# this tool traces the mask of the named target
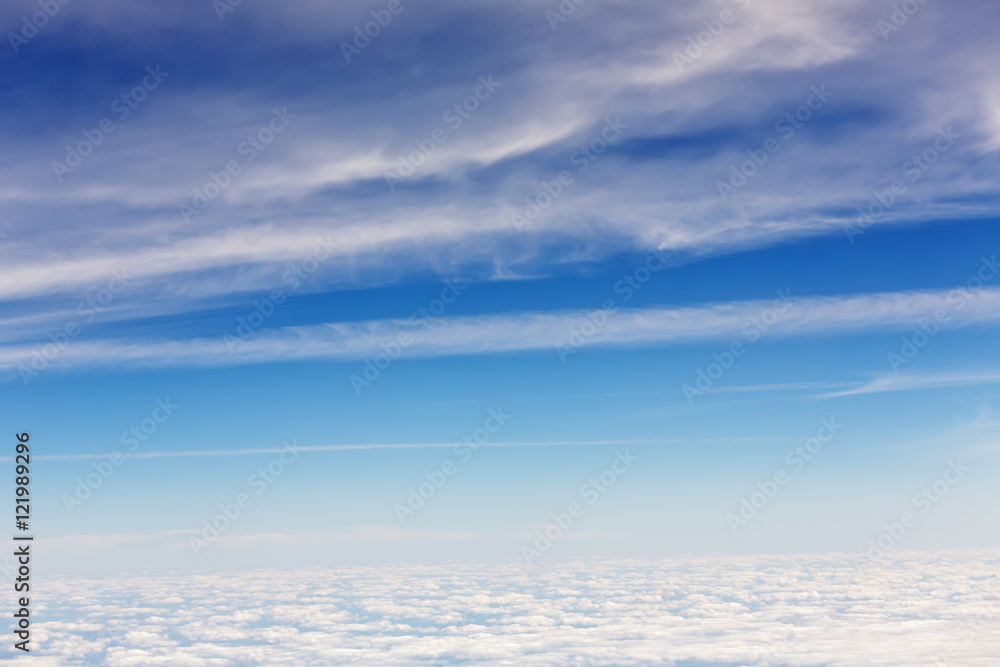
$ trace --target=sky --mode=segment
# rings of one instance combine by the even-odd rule
[[[159,572],[510,560],[529,568],[576,557],[637,558],[837,553],[874,568],[897,551],[1000,547],[1000,385],[999,78],[995,35],[1000,9],[989,3],[815,1],[548,2],[188,3],[154,6],[95,1],[4,4],[0,122],[0,421],[6,434],[31,433],[33,528],[45,540],[37,561],[54,573]]]

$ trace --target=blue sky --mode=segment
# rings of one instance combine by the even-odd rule
[[[6,275],[0,286],[0,419],[8,432],[29,430],[35,443],[34,520],[53,568],[103,570],[521,558],[557,515],[578,501],[584,513],[537,558],[864,551],[906,510],[920,519],[893,548],[997,547],[1000,279],[997,187],[1000,114],[994,7],[978,3],[924,4],[893,31],[890,2],[751,2],[583,3],[561,21],[556,3],[400,3],[386,20],[387,3],[236,6],[219,15],[209,2],[151,8],[116,2],[63,5],[34,36],[6,41],[3,58],[0,253]],[[778,471],[789,480],[735,531],[729,518]],[[450,462],[454,473],[403,522],[396,507]],[[913,498],[959,461],[963,472],[925,515]],[[583,489],[626,451],[637,460],[594,497]],[[844,425],[798,469],[794,452],[822,429],[825,420]],[[202,530],[243,492],[252,501],[211,541]],[[15,34],[36,5],[14,2],[0,16]],[[284,442],[299,448],[262,487],[254,472],[278,461]],[[362,47],[354,32],[380,16],[385,23]],[[489,436],[477,451],[452,448],[478,431]]]

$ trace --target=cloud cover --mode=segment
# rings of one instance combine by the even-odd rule
[[[82,291],[124,269],[136,278],[130,308],[154,299],[196,310],[207,299],[273,287],[288,264],[309,255],[318,238],[333,239],[334,252],[311,289],[390,282],[426,270],[489,279],[538,274],[623,252],[660,247],[697,257],[812,234],[838,234],[896,178],[909,188],[873,224],[995,216],[1000,78],[995,74],[997,8],[988,2],[927,3],[898,30],[883,36],[879,24],[892,10],[851,0],[719,2],[584,3],[566,22],[552,23],[546,14],[559,6],[526,2],[408,3],[349,63],[341,49],[384,3],[332,7],[324,3],[241,5],[220,17],[203,2],[140,9],[118,1],[65,7],[30,42],[2,55],[11,75],[0,88],[7,101],[0,116],[9,131],[0,142],[3,301]],[[770,137],[781,147],[725,202],[717,187]],[[52,169],[107,116],[115,126],[73,172],[58,179]],[[960,138],[911,183],[903,167],[948,128]],[[448,136],[393,190],[384,178],[438,129]],[[148,65],[169,73],[124,119],[113,102],[141,83]],[[202,210],[184,220],[181,211],[233,160],[242,167]],[[736,17],[683,67],[676,58],[726,9]],[[259,150],[240,150],[286,107],[291,123]],[[465,103],[489,75],[500,85],[465,118],[447,111]],[[803,122],[780,124],[824,85],[831,96]],[[581,147],[598,145],[609,118],[624,127],[591,162]],[[12,30],[36,4],[22,1],[4,9],[3,24]],[[574,179],[545,207],[545,188],[565,170]],[[519,231],[511,220],[540,204],[542,211]]]
[[[36,594],[38,654],[10,664],[61,665],[319,665],[508,664],[545,665],[665,665],[912,666],[943,658],[948,665],[991,666],[1000,648],[1000,593],[995,572],[1000,558],[996,551],[900,552],[859,571],[850,555],[567,561],[545,569],[528,569],[521,563],[340,567],[322,570],[232,572],[223,574],[121,575],[112,577],[44,579]]]

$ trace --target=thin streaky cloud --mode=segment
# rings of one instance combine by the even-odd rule
[[[244,340],[219,336],[184,340],[98,339],[67,346],[49,365],[66,369],[79,366],[210,367],[319,359],[350,361],[369,359],[384,353],[383,346],[409,336],[406,357],[427,357],[549,350],[575,345],[573,332],[591,320],[591,309],[442,318],[431,325],[396,319],[312,325],[260,331]],[[746,341],[754,329],[763,337],[823,336],[885,330],[909,330],[943,312],[949,314],[945,329],[1000,322],[1000,287],[974,290],[932,290],[832,296],[730,302],[678,308],[621,309],[609,315],[584,341],[584,346],[631,346],[693,343],[714,340]],[[0,368],[15,377],[26,370],[38,353],[38,345],[0,346]]]
[[[645,391],[605,392],[542,395],[530,396],[506,397],[498,399],[491,398],[473,399],[460,399],[437,402],[441,404],[456,404],[479,403],[501,401],[501,402],[514,401],[557,400],[565,399],[586,398],[623,397],[669,394],[674,394],[676,390],[650,390]]]
[[[824,398],[832,398],[873,393],[890,392],[948,387],[971,386],[1000,383],[1000,373],[972,374],[956,374],[952,373],[930,374],[923,374],[902,373],[884,375],[853,389],[823,395]]]
[[[383,443],[327,445],[289,445],[288,449],[297,452],[327,452],[365,450],[451,448],[464,444],[461,441],[441,443]],[[674,439],[598,440],[589,441],[575,440],[553,441],[499,442],[488,442],[477,446],[485,448],[516,447],[585,446],[623,446],[682,442]],[[121,455],[126,459],[144,459],[223,456],[243,456],[280,453],[287,450],[279,447],[245,449],[188,451],[167,451],[126,453]],[[108,458],[109,452],[99,453],[52,455],[40,455],[35,457],[37,460],[59,462],[83,460],[98,460]],[[13,457],[0,457],[0,461],[11,461]]]
[[[833,382],[814,381],[810,382],[784,383],[735,386],[713,387],[705,393],[732,393],[755,392],[786,391],[792,391],[814,389],[826,389],[855,386],[863,384],[859,382]]]

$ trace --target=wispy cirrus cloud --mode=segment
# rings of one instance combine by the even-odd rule
[[[295,452],[328,452],[427,449],[450,449],[457,445],[453,442],[416,442],[414,443],[370,443],[323,445],[290,445]],[[141,452],[120,454],[123,459],[146,459],[233,456],[256,456],[262,454],[275,454],[285,452],[285,448],[269,447],[256,447],[256,448]],[[625,439],[627,440],[575,440],[488,442],[477,446],[482,447],[603,447],[611,445],[628,445],[670,442],[670,439],[648,440]],[[103,453],[87,453],[44,455],[35,456],[37,460],[43,461],[66,462],[84,460],[103,460],[108,458],[108,452]],[[12,461],[13,457],[0,457],[0,461]]]
[[[880,376],[866,383],[841,391],[829,393],[823,396],[830,398],[875,393],[903,391],[947,387],[974,386],[1000,383],[1000,372],[980,372],[963,373],[959,372],[939,373],[891,373]]]
[[[550,350],[566,344],[574,328],[587,318],[589,311],[561,311],[557,312],[529,312],[437,319],[432,325],[396,319],[314,325],[260,331],[248,339],[234,344],[221,336],[181,340],[103,339],[83,341],[69,345],[51,362],[52,367],[134,366],[153,367],[184,366],[219,366],[317,359],[339,361],[356,360],[383,353],[382,345],[409,335],[406,356],[423,357]],[[951,312],[948,328],[1000,322],[1000,288],[983,288],[976,291],[934,290],[791,299],[784,312],[770,321],[760,319],[774,304],[770,301],[754,300],[678,308],[622,309],[608,317],[587,339],[586,345],[604,346],[668,345],[708,340],[742,339],[750,326],[757,335],[772,337],[817,336],[912,328],[943,310]],[[39,353],[35,344],[0,346],[0,369],[13,375]],[[844,393],[862,393],[856,389]]]
[[[86,11],[68,5],[22,53],[8,55],[7,103],[0,117],[11,130],[0,143],[0,204],[5,205],[2,300],[85,290],[123,267],[137,276],[136,291],[148,300],[177,296],[194,311],[207,299],[277,285],[287,263],[308,255],[316,237],[333,238],[335,258],[316,275],[318,287],[396,280],[414,272],[443,267],[485,278],[531,274],[640,248],[672,249],[698,256],[754,247],[811,234],[839,234],[876,189],[903,175],[903,165],[945,126],[962,137],[876,224],[995,216],[997,119],[993,6],[970,2],[926,7],[902,32],[885,41],[875,27],[882,11],[855,1],[722,3],[691,1],[667,4],[642,2],[585,7],[554,31],[536,3],[412,5],[351,64],[330,45],[349,38],[378,2],[344,9],[309,3],[295,7],[243,6],[223,21],[205,7],[136,9],[114,1]],[[171,74],[63,183],[56,182],[50,166],[110,111],[110,104],[154,63]],[[720,201],[717,185],[804,103],[814,85],[825,85],[833,96],[728,203]],[[245,160],[238,148],[278,107],[296,115],[288,129],[255,156],[189,225],[177,208],[230,160]],[[565,169],[574,183],[524,231],[515,230],[510,216]],[[389,191],[384,176],[439,126],[449,132],[402,187]],[[679,69],[674,58],[725,7],[739,15],[690,65]],[[486,74],[502,85],[455,128],[444,114],[467,98]],[[35,84],[53,79],[51,57],[90,92],[59,97]],[[580,149],[596,141],[607,118],[627,124],[621,140],[590,161]],[[127,45],[126,56],[82,57],[95,42]],[[417,45],[435,73],[396,66]],[[133,30],[123,32],[107,16],[129,16]],[[159,35],[168,24],[185,50]],[[23,11],[14,6],[8,20],[17,24]]]

